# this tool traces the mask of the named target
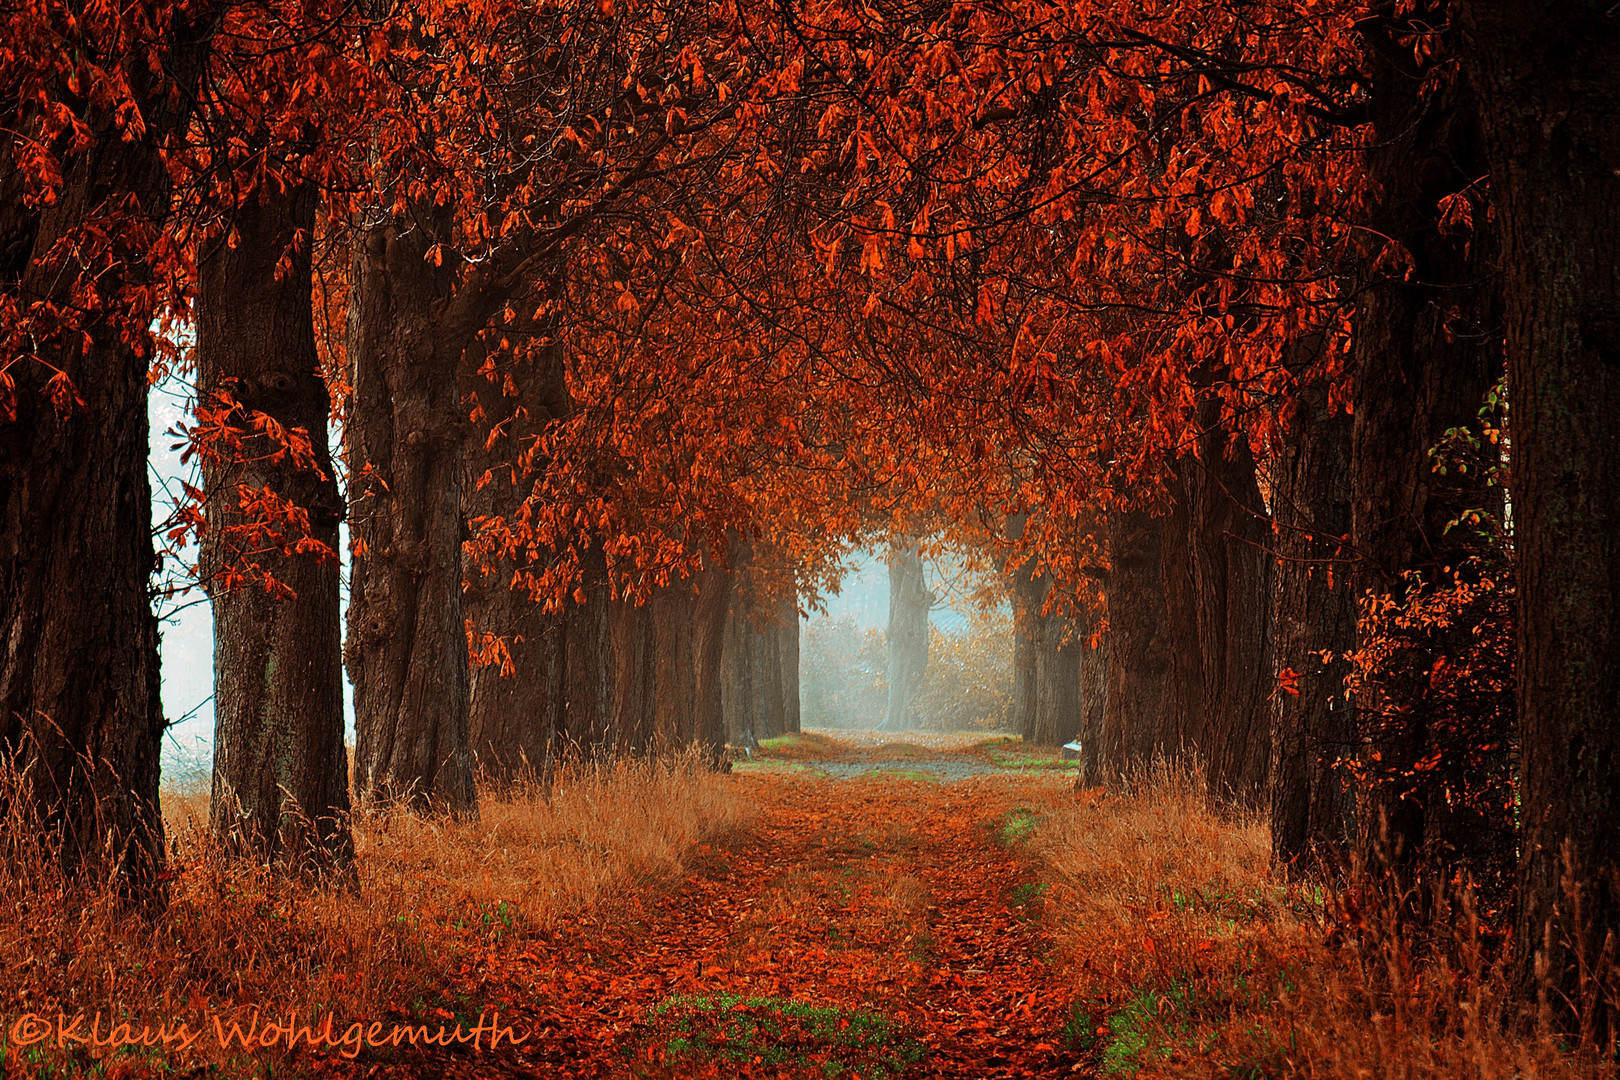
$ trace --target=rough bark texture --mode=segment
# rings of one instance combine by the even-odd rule
[[[106,318],[91,318],[88,341],[45,342],[41,355],[70,378],[82,404],[58,413],[44,389],[50,370],[27,360],[12,366],[18,413],[0,421],[0,761],[22,778],[20,818],[34,817],[49,830],[65,873],[103,880],[116,876],[130,899],[156,905],[163,901],[164,842],[158,803],[159,744],[164,726],[159,693],[158,632],[148,593],[154,568],[148,475],[147,362]],[[168,134],[183,127],[208,41],[208,27],[177,20],[172,41],[155,43],[127,73],[146,128],[140,138],[126,139],[110,117],[90,111],[90,146],[66,162],[56,203],[6,226],[5,290],[63,303],[74,275],[48,257],[53,245],[85,223],[123,206],[124,220],[100,222],[128,240],[95,283],[104,298],[142,283],[150,242],[168,209],[170,181],[157,147]],[[170,82],[157,83],[146,57],[162,60]],[[134,339],[145,334],[147,312],[127,328]]]
[[[604,584],[586,586],[587,601],[568,607],[564,632],[563,719],[562,738],[572,753],[594,753],[606,743],[614,705],[612,624],[608,591]]]
[[[1096,629],[1097,616],[1087,616],[1076,626],[1079,660],[1079,703],[1081,712],[1079,735],[1082,748],[1080,771],[1085,782],[1096,783],[1102,778],[1101,752],[1108,697],[1108,635],[1102,635],[1094,646],[1090,640]]]
[[[727,743],[729,735],[723,697],[724,648],[736,575],[729,569],[711,562],[698,577],[692,629],[693,695],[691,741],[715,753]]]
[[[202,261],[196,312],[199,389],[204,401],[225,391],[245,410],[267,414],[288,430],[301,429],[308,435],[316,468],[302,467],[275,442],[261,435],[246,438],[239,459],[205,468],[209,530],[202,540],[201,563],[212,602],[214,631],[215,725],[211,827],[216,840],[263,861],[296,870],[346,865],[352,858],[342,685],[338,545],[341,504],[327,442],[328,391],[319,371],[311,312],[311,251],[316,201],[313,189],[253,198],[234,215],[235,247],[222,243]],[[307,512],[310,537],[325,546],[326,554],[283,555],[240,543],[237,486],[270,490]],[[228,568],[254,564],[295,595],[273,595],[256,580],[225,588],[220,577]],[[277,264],[286,254],[291,262],[278,277]]]
[[[1342,692],[1346,665],[1341,659],[1324,664],[1319,654],[1326,650],[1339,658],[1355,646],[1355,612],[1347,571],[1350,506],[1349,469],[1352,419],[1346,414],[1327,415],[1325,393],[1317,386],[1301,395],[1293,422],[1272,464],[1272,509],[1278,528],[1271,541],[1278,555],[1274,593],[1274,667],[1296,672],[1298,694],[1276,691],[1271,698],[1270,815],[1274,858],[1292,873],[1308,872],[1318,866],[1342,867],[1354,821],[1354,799],[1347,774],[1333,764],[1356,751],[1352,708]]]
[[[1189,562],[1198,645],[1195,655],[1200,667],[1200,685],[1183,695],[1196,708],[1184,727],[1184,742],[1205,758],[1210,792],[1217,799],[1257,804],[1264,799],[1269,760],[1270,728],[1267,699],[1272,687],[1271,642],[1271,565],[1264,546],[1269,537],[1269,523],[1256,479],[1255,464],[1245,439],[1229,443],[1212,399],[1206,399],[1200,418],[1203,427],[1197,460],[1182,459],[1182,487],[1187,507]]]
[[[457,365],[483,319],[447,317],[453,312],[453,273],[425,258],[434,231],[425,220],[397,220],[371,212],[382,219],[359,231],[352,276],[348,353],[353,370],[354,402],[348,426],[351,532],[359,547],[353,560],[346,660],[354,690],[357,740],[354,778],[359,795],[407,799],[415,806],[462,814],[476,811],[469,727],[469,662],[462,608],[462,411],[457,392]]]
[[[1430,582],[1461,559],[1460,530],[1448,536],[1445,526],[1463,510],[1487,502],[1475,477],[1436,474],[1429,453],[1448,429],[1474,423],[1484,394],[1502,370],[1494,237],[1480,212],[1471,236],[1440,229],[1439,200],[1463,191],[1487,172],[1471,97],[1464,83],[1423,91],[1424,69],[1414,66],[1412,48],[1382,24],[1368,23],[1374,68],[1374,143],[1366,158],[1369,175],[1382,186],[1382,199],[1371,229],[1402,244],[1412,259],[1410,271],[1398,265],[1367,288],[1357,314],[1351,471],[1353,545],[1359,560],[1351,579],[1355,594],[1405,595],[1404,571],[1418,571]],[[1403,782],[1361,784],[1358,795],[1359,843],[1368,859],[1393,857],[1400,864],[1431,857],[1445,859],[1446,838],[1433,836],[1424,803],[1444,792],[1415,790]],[[1400,777],[1426,754],[1430,733],[1423,709],[1381,710],[1369,700],[1357,702],[1367,767],[1376,775]],[[1405,667],[1426,672],[1426,657],[1411,657]],[[1420,707],[1422,688],[1408,695]]]
[[[889,610],[886,634],[887,656],[888,702],[882,731],[910,730],[918,726],[915,699],[927,669],[929,646],[929,611],[934,598],[927,588],[921,559],[915,544],[898,541],[891,545],[888,560],[889,582]]]
[[[1517,930],[1519,982],[1526,994],[1534,993],[1538,955],[1557,989],[1588,1009],[1588,1022],[1602,1022],[1578,976],[1620,937],[1620,722],[1620,487],[1613,472],[1620,455],[1620,127],[1620,20],[1603,0],[1538,6],[1476,0],[1462,8],[1465,63],[1482,102],[1503,243],[1508,378],[1512,395],[1518,615],[1517,693],[1521,730],[1522,851]],[[1560,887],[1567,861],[1580,892],[1581,924],[1571,918],[1574,905]]]
[[[1175,508],[1167,515],[1139,509],[1110,515],[1107,525],[1111,567],[1107,588],[1109,618],[1107,695],[1098,764],[1103,778],[1110,779],[1159,752],[1172,752],[1179,746],[1169,726],[1174,645],[1165,582],[1166,549],[1185,535],[1184,514]]]

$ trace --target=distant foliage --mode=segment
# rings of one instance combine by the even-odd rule
[[[1010,613],[998,612],[986,615],[974,615],[964,629],[956,633],[944,633],[937,627],[932,628],[928,669],[919,693],[918,712],[926,728],[950,731],[975,729],[1010,730],[1013,711],[1013,627]]]
[[[802,627],[800,661],[802,726],[811,727],[875,728],[883,722],[887,702],[886,643],[882,630],[862,630],[851,615],[836,618],[824,617],[810,620]]]
[[[937,730],[1005,730],[1010,726],[1013,706],[1013,634],[1010,614],[975,615],[961,631],[948,633],[932,626],[928,667],[920,689],[917,706],[922,728]],[[809,727],[877,727],[884,718],[887,692],[886,643],[882,630],[861,630],[852,617],[811,619],[802,630],[800,663],[803,724]]]

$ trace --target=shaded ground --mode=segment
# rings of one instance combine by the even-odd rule
[[[1025,807],[1047,800],[1068,781],[1049,772],[1000,770],[984,749],[970,745],[933,748],[912,737],[913,750],[855,747],[820,736],[783,747],[779,761],[885,769],[844,781],[795,774],[782,767],[741,770],[737,779],[761,808],[751,827],[702,852],[679,887],[639,890],[551,935],[492,947],[464,972],[465,1013],[492,1006],[530,1038],[516,1052],[412,1051],[397,1059],[362,1057],[365,1075],[417,1075],[425,1068],[465,1076],[802,1076],[1011,1077],[1068,1075],[1082,1068],[1059,1034],[1067,1018],[1067,990],[1048,972],[1039,883],[1032,880],[1016,850],[1034,817]],[[924,777],[907,779],[899,765]]]

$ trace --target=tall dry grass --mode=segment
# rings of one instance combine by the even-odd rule
[[[1500,936],[1482,925],[1466,892],[1435,902],[1436,922],[1418,940],[1386,906],[1352,903],[1355,893],[1318,883],[1288,884],[1271,873],[1268,830],[1258,818],[1228,815],[1210,807],[1197,769],[1157,764],[1133,777],[1118,791],[1086,790],[1053,812],[1037,834],[1033,850],[1056,879],[1050,898],[1061,950],[1075,984],[1075,1015],[1066,1033],[1073,1045],[1091,1052],[1099,1076],[1339,1080],[1612,1080],[1620,1074],[1613,1054],[1570,1049],[1571,1040],[1517,1006],[1509,993]]]
[[[151,921],[122,908],[112,889],[60,880],[47,851],[26,847],[0,873],[0,1033],[27,1011],[45,1017],[102,1014],[104,1034],[115,1017],[142,1023],[189,1022],[193,1029],[262,1009],[264,1013],[316,1018],[331,1010],[339,1020],[399,1017],[437,1002],[453,987],[467,948],[500,935],[520,939],[632,883],[676,875],[693,846],[736,826],[748,810],[734,787],[694,753],[660,761],[630,760],[566,766],[548,789],[527,785],[484,800],[478,820],[447,822],[373,806],[353,815],[359,883],[352,888],[325,888],[275,877],[262,868],[220,856],[207,836],[207,795],[198,790],[165,792],[164,811],[171,849],[171,903]],[[7,1074],[87,1075],[98,1069],[97,1054],[71,1043],[59,1052],[51,1043],[4,1055]],[[212,1036],[198,1040],[188,1060],[167,1053],[164,1065],[223,1063],[228,1075],[255,1075],[257,1063],[223,1053]]]

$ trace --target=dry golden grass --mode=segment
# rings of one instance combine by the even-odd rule
[[[172,848],[172,902],[153,922],[122,911],[108,891],[63,886],[41,853],[0,871],[0,1018],[7,1027],[24,1011],[46,1016],[102,1013],[143,1023],[188,1022],[193,1029],[247,1015],[256,1005],[278,1015],[384,1018],[437,1001],[454,984],[463,948],[484,939],[542,927],[635,881],[676,875],[693,846],[737,825],[748,810],[734,785],[691,755],[663,762],[625,761],[565,768],[549,791],[531,787],[484,800],[479,820],[454,822],[367,809],[354,815],[359,885],[352,890],[320,888],[275,878],[257,867],[216,857],[207,838],[207,796],[193,790],[166,793],[164,809]],[[71,1053],[33,1048],[21,1060],[13,1049],[5,1068],[76,1076],[95,1067],[90,1054],[70,1044]],[[191,1052],[194,1060],[222,1062],[233,1075],[255,1072],[253,1062],[228,1060],[210,1029]],[[182,1058],[153,1051],[174,1068]]]
[[[1420,951],[1378,911],[1348,915],[1343,899],[1315,885],[1288,885],[1271,875],[1268,832],[1259,820],[1227,817],[1208,807],[1197,771],[1159,764],[1114,792],[1079,791],[1071,804],[1053,810],[1036,834],[1033,851],[1057,877],[1050,908],[1076,989],[1075,1017],[1066,1033],[1074,1045],[1092,1049],[1099,1076],[1341,1080],[1613,1080],[1617,1073],[1612,1047],[1608,1058],[1571,1052],[1544,1027],[1519,1023],[1509,1000],[1505,971],[1488,961],[1488,937],[1474,919],[1466,897],[1443,911],[1442,930]]]

